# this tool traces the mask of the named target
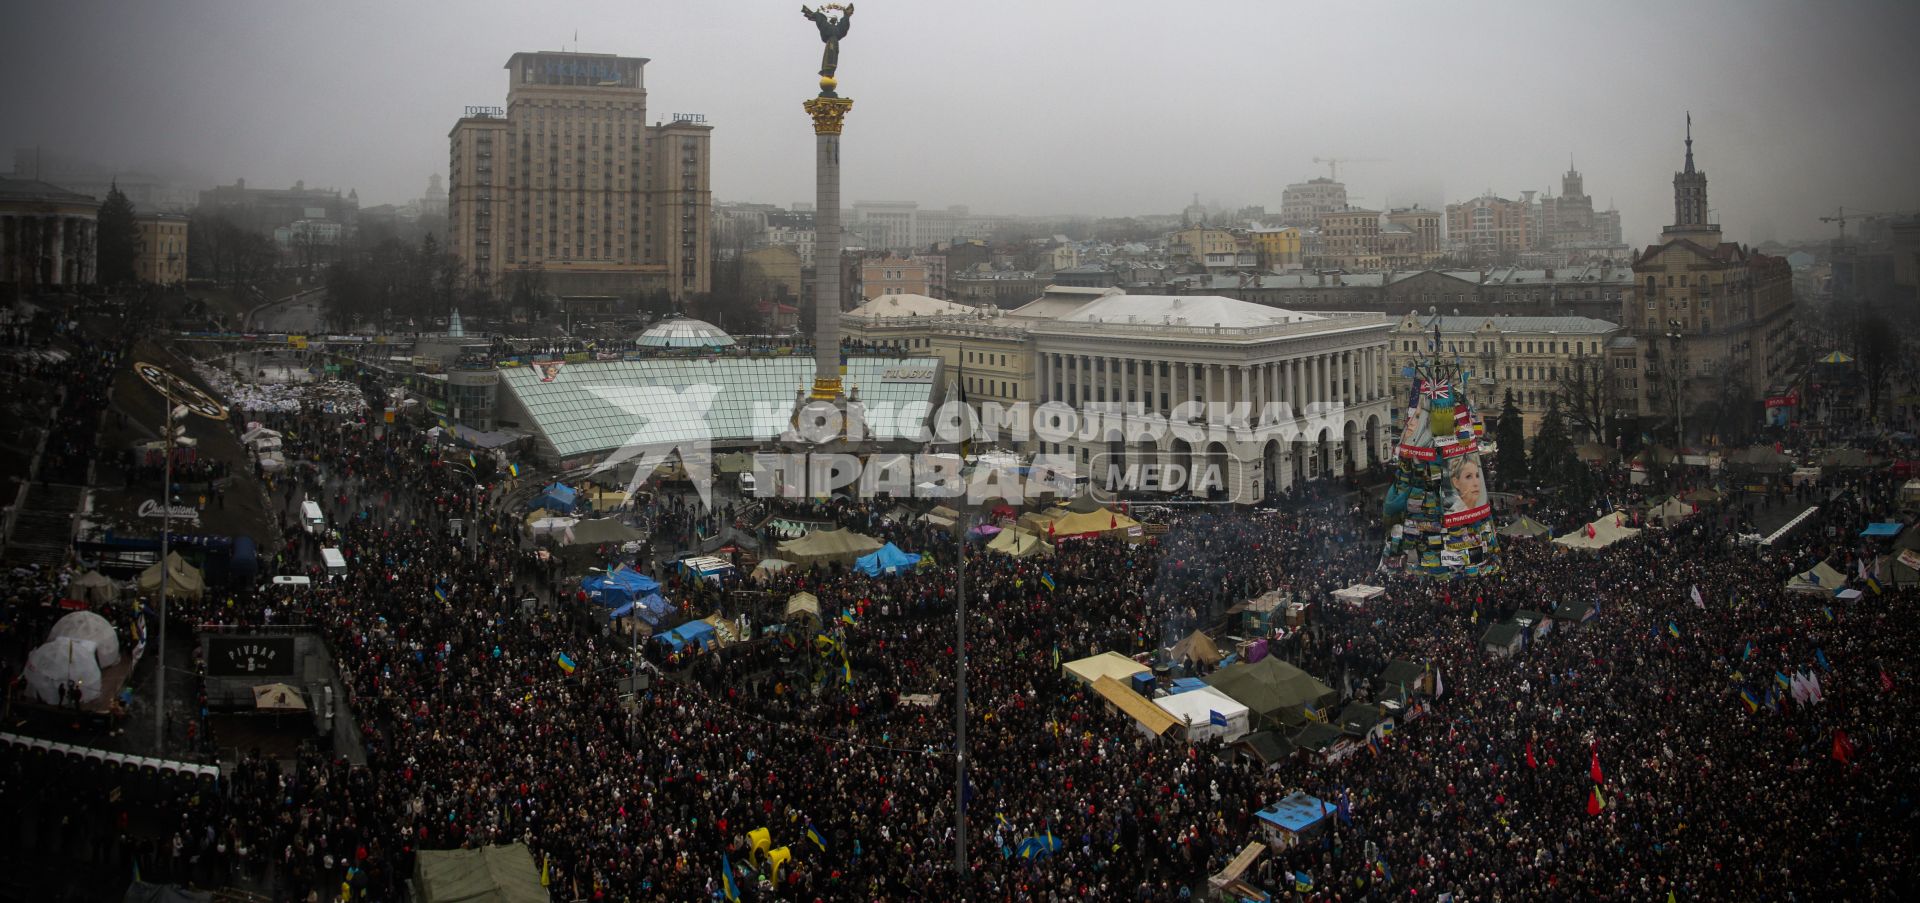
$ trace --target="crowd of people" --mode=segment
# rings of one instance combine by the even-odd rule
[[[285,436],[286,473],[260,476],[286,525],[284,544],[263,550],[263,574],[308,573],[310,588],[251,585],[174,603],[176,625],[307,625],[332,650],[366,765],[318,748],[284,768],[246,751],[217,785],[181,784],[150,804],[151,837],[99,849],[100,863],[137,862],[145,878],[254,886],[279,899],[400,900],[418,850],[524,841],[556,899],[637,900],[758,899],[1187,900],[1259,831],[1254,812],[1296,789],[1346,804],[1322,837],[1263,857],[1248,876],[1271,891],[1314,899],[1895,899],[1915,881],[1915,722],[1902,705],[1915,684],[1913,590],[1889,586],[1849,603],[1787,594],[1786,579],[1822,559],[1849,575],[1876,552],[1857,537],[1866,522],[1896,518],[1897,483],[1881,472],[1829,478],[1819,514],[1786,542],[1760,549],[1733,541],[1749,514],[1733,503],[1589,555],[1516,540],[1499,578],[1438,584],[1379,573],[1379,510],[1353,493],[1305,494],[1265,510],[1194,508],[1148,541],[1062,540],[1051,557],[958,556],[953,536],[862,499],[772,506],[778,516],[850,527],[931,557],[926,567],[869,577],[843,566],[779,571],[754,596],[654,565],[680,615],[772,620],[790,594],[813,593],[825,616],[814,632],[785,631],[675,656],[654,642],[639,656],[574,599],[574,580],[538,553],[511,485],[478,486],[426,432],[306,410],[262,418]],[[1382,748],[1336,763],[1296,757],[1275,769],[1216,745],[1151,739],[1061,671],[1061,663],[1104,651],[1149,655],[1238,602],[1277,589],[1317,604],[1309,625],[1272,648],[1356,699],[1388,659],[1418,662],[1443,676],[1445,692]],[[1480,633],[1519,608],[1549,610],[1562,601],[1596,602],[1600,615],[1547,636],[1511,660],[1485,654]],[[961,566],[967,569],[966,869],[955,871],[955,618]],[[632,511],[674,547],[725,516],[660,496]],[[295,512],[309,498],[322,502],[349,573],[330,580]],[[125,803],[82,793],[68,814],[89,837],[128,831]],[[1822,701],[1746,704],[1741,690],[1771,684],[1774,672],[1818,675]],[[1387,596],[1360,609],[1327,604],[1330,591],[1361,580],[1385,585]],[[7,792],[48,794],[35,763],[11,762]],[[752,838],[760,828],[793,859],[776,873]],[[1050,856],[1012,852],[1034,836],[1058,841]]]

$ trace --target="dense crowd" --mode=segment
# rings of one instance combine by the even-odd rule
[[[649,643],[641,663],[571,602],[572,583],[536,552],[507,486],[480,487],[445,466],[425,433],[310,412],[266,416],[285,436],[289,472],[264,480],[288,528],[267,572],[312,574],[311,589],[254,586],[175,606],[177,624],[310,624],[333,649],[368,764],[309,754],[286,772],[248,755],[217,789],[180,788],[157,841],[130,849],[148,878],[252,882],[282,899],[401,900],[416,850],[526,841],[559,898],[693,901],[723,894],[723,860],[746,899],[1186,900],[1257,832],[1254,812],[1295,788],[1351,804],[1325,839],[1264,857],[1250,877],[1284,893],[1305,873],[1314,899],[1741,899],[1895,899],[1915,878],[1915,722],[1900,704],[1914,686],[1912,590],[1890,588],[1850,604],[1785,594],[1786,578],[1820,559],[1855,574],[1865,522],[1894,518],[1895,482],[1881,474],[1829,478],[1821,514],[1788,543],[1758,550],[1731,541],[1750,514],[1733,504],[1592,555],[1514,543],[1501,578],[1435,585],[1380,575],[1378,509],[1346,493],[1297,498],[1270,510],[1198,509],[1152,542],[1062,541],[1052,558],[967,557],[969,869],[954,875],[954,615],[961,562],[948,535],[858,499],[780,507],[783,516],[836,522],[933,556],[926,568],[874,578],[843,568],[780,571],[764,588],[775,603],[804,590],[823,601],[826,643],[788,634],[681,656]],[[1361,610],[1319,605],[1309,629],[1291,634],[1278,653],[1359,697],[1388,658],[1430,664],[1446,683],[1429,716],[1396,732],[1387,747],[1334,765],[1297,760],[1273,770],[1214,746],[1150,740],[1060,672],[1059,663],[1102,651],[1149,653],[1236,603],[1276,588],[1315,602],[1359,579],[1386,585],[1388,597]],[[1598,618],[1552,634],[1510,661],[1479,651],[1484,627],[1520,608],[1551,610],[1558,601],[1599,602]],[[770,621],[770,608],[663,569],[667,597],[685,612]],[[1825,700],[1748,709],[1738,689],[1767,683],[1774,671],[1818,673]],[[331,582],[293,513],[307,497],[321,501],[351,567]],[[662,496],[632,512],[679,543],[723,519]],[[763,826],[795,859],[775,878],[748,838]],[[1033,860],[1009,854],[1034,835],[1058,838],[1058,853]],[[112,823],[126,807],[89,799],[81,817]],[[528,614],[521,598],[554,600]],[[627,692],[636,669],[651,686]]]

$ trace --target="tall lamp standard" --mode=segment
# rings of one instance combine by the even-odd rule
[[[185,437],[186,428],[174,424],[194,414],[213,420],[226,420],[229,414],[226,407],[178,375],[150,363],[136,362],[133,369],[152,388],[161,393],[165,403],[162,416],[161,435],[163,443],[163,485],[161,499],[162,513],[158,618],[160,622],[158,660],[155,671],[156,687],[155,720],[158,752],[164,756],[167,739],[165,729],[166,651],[168,590],[172,575],[169,566],[170,544],[170,523],[173,517],[171,473],[174,449]]]
[[[955,739],[955,839],[954,862],[956,882],[964,887],[969,871],[967,803],[967,741],[966,734],[968,715],[967,626],[968,557],[967,552],[973,509],[971,505],[961,503],[956,505],[960,516],[956,518],[955,528],[959,541],[958,570],[955,613],[956,641]],[[962,456],[962,474],[966,470]]]

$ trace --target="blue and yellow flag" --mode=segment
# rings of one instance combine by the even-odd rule
[[[1670,636],[1676,639],[1680,637],[1680,632],[1675,623],[1671,620],[1667,626],[1667,631]]]
[[[735,883],[728,855],[723,852],[723,864],[721,880],[723,895],[727,901],[739,901],[739,889]]]
[[[1044,573],[1039,581],[1050,591],[1056,590],[1056,582],[1050,573]]]
[[[470,469],[477,469],[477,460],[474,455],[470,452],[467,457],[468,465]]]
[[[806,838],[816,846],[820,851],[825,852],[827,846],[821,836],[810,823],[806,829],[805,834]]]
[[[851,671],[850,662],[844,650],[842,650],[843,674],[843,678],[846,685],[850,686],[853,681],[853,676]]]
[[[1828,622],[1833,622],[1835,618],[1830,606],[1823,606],[1822,610],[1825,618]]]
[[[447,600],[447,594],[443,585],[438,585],[433,589],[433,594],[437,600],[444,602]]]
[[[516,464],[510,462],[507,469],[510,475],[517,478],[521,472]]]
[[[1760,700],[1755,697],[1749,690],[1743,688],[1740,692],[1741,697],[1747,706],[1750,713],[1756,712],[1760,706]]]
[[[1314,882],[1311,876],[1304,872],[1300,871],[1295,871],[1293,875],[1294,887],[1295,891],[1301,893],[1309,893],[1313,890]]]
[[[577,668],[575,661],[568,655],[563,652],[557,655],[556,662],[563,672],[569,675],[573,674]]]
[[[1881,595],[1883,591],[1881,584],[1871,575],[1866,578],[1866,587],[1875,595]]]
[[[1783,690],[1791,690],[1791,681],[1783,674],[1776,670],[1774,677],[1776,684]]]

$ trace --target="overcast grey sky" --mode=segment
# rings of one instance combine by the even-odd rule
[[[1646,242],[1671,218],[1670,177],[1681,161],[1684,111],[1693,110],[1697,160],[1709,172],[1712,206],[1736,241],[1831,234],[1816,218],[1840,205],[1873,211],[1920,208],[1920,168],[1913,165],[1920,124],[1920,2],[1607,1],[1603,2],[1222,2],[865,0],[841,52],[842,93],[857,100],[844,140],[844,197],[970,205],[976,212],[1122,214],[1179,211],[1196,191],[1205,203],[1278,205],[1283,185],[1322,173],[1313,156],[1384,158],[1341,168],[1344,179],[1369,207],[1553,188],[1572,157],[1600,207],[1617,201],[1630,240]],[[814,92],[820,42],[792,0],[631,0],[621,3],[6,2],[0,64],[6,87],[0,149],[44,144],[124,167],[183,165],[212,181],[357,187],[363,204],[406,201],[446,167],[447,133],[463,106],[502,104],[510,53],[576,47],[645,58],[650,118],[699,111],[715,126],[712,189],[719,200],[811,201],[810,127],[798,105]]]

